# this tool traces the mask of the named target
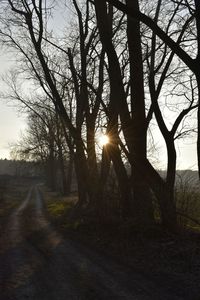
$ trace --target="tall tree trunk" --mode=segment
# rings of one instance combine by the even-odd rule
[[[109,68],[108,70],[110,83],[110,92],[109,115],[108,134],[111,140],[111,147],[108,151],[111,158],[113,162],[121,192],[123,216],[125,217],[126,212],[130,213],[130,196],[131,198],[130,186],[128,185],[127,174],[120,156],[119,149],[117,145],[118,141],[118,115],[120,115],[123,130],[127,143],[131,142],[130,141],[131,128],[130,123],[130,117],[126,101],[126,96],[124,91],[123,82],[121,74],[120,67],[118,59],[116,52],[112,43],[111,28],[110,24],[111,24],[110,16],[107,15],[107,11],[105,3],[100,0],[96,0],[95,4],[97,20],[98,25],[102,44],[108,56]],[[125,209],[125,204],[127,206]]]
[[[65,169],[63,154],[63,152],[61,142],[59,136],[57,138],[58,154],[59,160],[59,164],[61,175],[62,187],[62,191],[63,195],[66,195],[67,193],[66,176]]]
[[[168,158],[167,174],[164,192],[161,196],[162,201],[161,199],[162,204],[161,206],[162,222],[163,226],[168,229],[172,230],[176,230],[177,225],[176,208],[174,196],[175,177],[176,175],[176,153],[173,136],[171,136],[166,142]]]
[[[176,217],[176,212],[174,202],[174,188],[163,179],[153,167],[147,159],[142,170],[142,172],[144,177],[151,187],[159,203],[161,214],[161,221],[164,228],[170,231],[174,232],[177,230]]]
[[[76,141],[76,151],[74,157],[75,170],[77,178],[78,190],[79,199],[78,204],[80,206],[84,206],[82,205],[88,204],[89,196],[90,193],[87,191],[89,191],[88,172],[87,162],[82,144],[81,139]]]
[[[66,195],[69,195],[71,193],[71,189],[73,176],[73,172],[74,154],[70,153],[68,161],[67,169],[66,180]]]
[[[99,186],[99,176],[98,171],[96,154],[95,143],[95,119],[92,118],[92,116],[88,116],[87,121],[87,151],[88,157],[87,161],[88,165],[88,178],[89,182],[90,202],[91,206],[96,207],[94,208],[98,210],[100,200],[98,195],[99,189],[98,184]]]
[[[102,213],[102,215],[107,217],[106,200],[105,190],[106,184],[107,183],[110,170],[111,163],[111,159],[108,151],[107,146],[104,146],[102,152],[101,169],[100,173],[99,188],[99,189],[100,209]]]
[[[141,43],[140,30],[140,26],[139,21],[133,19],[127,16],[127,32],[129,52],[130,68],[130,76],[131,98],[131,106],[133,126],[131,151],[132,153],[132,159],[137,161],[138,168],[135,168],[132,163],[132,175],[133,197],[133,214],[138,223],[144,224],[153,223],[153,211],[151,194],[147,182],[145,182],[143,175],[140,170],[146,158],[146,135],[147,135],[145,110],[144,91],[143,65]],[[127,5],[135,10],[139,10],[139,6],[138,1],[126,0]]]
[[[129,179],[124,164],[122,160],[121,153],[119,148],[118,145],[110,145],[110,155],[113,162],[114,169],[117,177],[120,192],[121,196],[120,203],[120,207],[123,220],[124,219],[125,219],[132,216],[131,207],[132,197],[131,192]]]
[[[50,154],[49,152],[49,157],[47,163],[47,178],[48,184],[52,191],[55,191],[56,189],[56,171],[55,164],[54,149],[53,145],[50,145],[49,148]]]
[[[120,114],[122,128],[127,145],[128,148],[131,153],[133,160],[140,158],[146,158],[146,139],[145,116],[144,112],[145,108],[144,106],[143,83],[139,82],[139,86],[133,79],[134,85],[134,90],[139,88],[139,93],[140,98],[135,100],[137,102],[132,102],[134,106],[134,125],[132,122],[129,112],[125,94],[119,61],[113,45],[109,18],[107,12],[106,4],[100,0],[95,0],[96,15],[100,34],[101,41],[108,57],[109,66],[108,73],[109,71],[110,89],[111,90],[110,97],[110,120],[114,128],[118,125],[113,123],[113,118]],[[134,205],[134,216],[138,216],[136,209],[140,209],[141,222],[148,223],[153,221],[153,211],[149,196],[144,198],[144,191],[148,189],[147,185],[144,189],[143,177],[137,173],[141,172],[138,168],[137,172],[135,169],[133,180],[137,187],[134,189],[135,197],[135,202],[139,203],[139,205]],[[138,60],[138,52],[140,55],[140,48],[134,54],[134,62]],[[135,73],[130,75],[136,77],[137,77],[137,70],[130,70]],[[125,209],[130,213],[130,208]],[[141,212],[143,209],[143,218]],[[141,73],[141,65],[139,70]],[[140,163],[142,164],[142,160],[140,159]],[[111,132],[114,130],[111,127]],[[137,67],[138,69],[138,62]]]
[[[197,152],[198,168],[199,178],[200,180],[200,71],[198,71],[199,74],[196,75],[197,82],[198,88],[198,102],[197,119]],[[200,66],[200,54],[199,57],[199,61],[198,66]]]
[[[198,88],[198,104],[197,121],[197,126],[198,130],[197,137],[197,155],[198,161],[199,179],[200,177],[200,69],[199,71],[200,65],[200,1],[198,0],[194,0],[195,4],[196,12],[196,19],[197,37],[197,45],[198,49],[196,61],[195,63],[196,67],[196,77]]]

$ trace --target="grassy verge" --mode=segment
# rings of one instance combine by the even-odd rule
[[[53,223],[55,227],[61,231],[65,231],[67,229],[74,229],[76,228],[78,224],[75,220],[71,220],[67,217],[68,213],[77,201],[77,199],[78,199],[76,194],[69,196],[63,196],[56,192],[51,191],[45,187],[43,187],[42,191],[44,195],[46,209],[48,216],[49,220]]]

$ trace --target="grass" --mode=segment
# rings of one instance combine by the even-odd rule
[[[65,215],[66,212],[70,206],[69,203],[63,202],[61,203],[57,202],[55,203],[49,204],[48,206],[48,210],[49,214],[55,218],[59,218]]]
[[[72,228],[77,228],[79,222],[70,220],[67,218],[67,214],[76,203],[78,199],[76,193],[75,195],[67,196],[62,196],[56,192],[52,192],[47,189],[44,186],[43,191],[45,201],[46,209],[48,216],[48,217],[53,224],[61,230],[63,229]]]

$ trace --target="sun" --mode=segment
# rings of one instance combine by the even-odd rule
[[[98,142],[100,146],[104,146],[108,144],[109,142],[109,137],[106,135],[101,135],[100,137],[99,135]]]

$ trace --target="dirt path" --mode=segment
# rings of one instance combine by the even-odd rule
[[[166,285],[162,287],[150,280],[130,269],[126,269],[122,266],[117,264],[106,258],[69,240],[63,240],[61,236],[53,229],[45,217],[43,206],[43,200],[38,186],[33,186],[30,190],[26,198],[15,212],[11,215],[3,234],[0,239],[0,299],[5,300],[22,300],[26,299],[49,300],[73,300],[118,299],[146,300],[151,299],[174,300],[183,298],[172,294]]]

